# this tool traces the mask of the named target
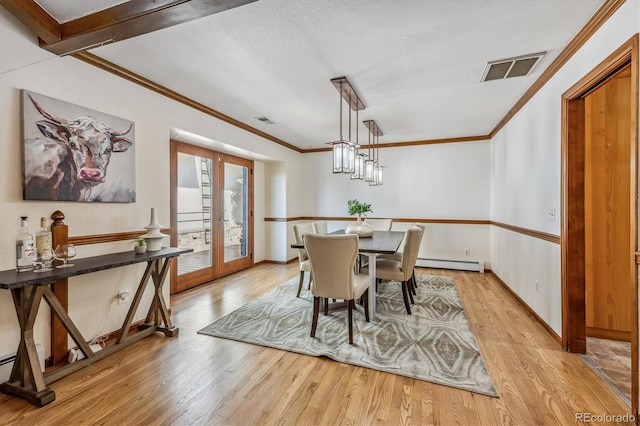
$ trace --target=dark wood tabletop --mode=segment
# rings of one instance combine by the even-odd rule
[[[55,268],[51,271],[43,272],[18,272],[14,269],[10,270],[0,271],[0,289],[7,289],[11,290],[32,285],[40,285],[50,283],[60,279],[118,267],[133,264],[152,261],[161,258],[176,257],[185,253],[192,252],[193,249],[167,247],[157,251],[136,254],[133,250],[122,252],[78,259],[70,259],[70,262],[75,266],[66,268]]]
[[[405,233],[398,231],[374,231],[373,237],[359,238],[359,253],[367,253],[390,254],[395,253],[399,248]],[[297,249],[304,248],[303,243],[295,243],[290,246]],[[340,235],[344,234],[344,230],[339,230],[330,233],[330,235]]]

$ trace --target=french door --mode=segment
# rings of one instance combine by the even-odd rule
[[[173,264],[171,286],[171,293],[175,293],[252,266],[253,262],[253,161],[225,154],[176,141],[171,141],[171,245],[183,248],[192,248],[194,252],[179,257]]]

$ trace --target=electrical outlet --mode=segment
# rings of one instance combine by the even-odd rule
[[[469,256],[470,254],[470,249],[464,249],[464,254],[465,256]]]
[[[535,283],[535,289],[537,293],[539,290],[539,281],[536,280]]]
[[[122,304],[126,302],[128,302],[129,296],[129,292],[127,291],[118,291],[116,298],[118,300],[118,304]]]

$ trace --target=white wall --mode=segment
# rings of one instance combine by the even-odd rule
[[[627,1],[603,26],[532,99],[516,115],[491,141],[491,220],[560,236],[561,176],[561,95],[640,29],[640,1]],[[496,227],[491,228],[491,269],[508,285],[546,322],[560,335],[561,331],[561,269],[560,246]],[[556,210],[556,221],[547,220],[547,211],[551,208]],[[535,289],[535,280],[539,280],[538,292]]]
[[[172,128],[178,128],[259,154],[290,165],[299,164],[301,154],[244,131],[70,57],[59,58],[39,48],[36,39],[16,20],[0,7],[0,148],[0,254],[0,270],[15,268],[14,238],[19,229],[19,216],[29,216],[33,233],[40,216],[49,217],[54,210],[64,211],[71,236],[101,234],[140,230],[149,222],[150,207],[157,208],[159,223],[169,225],[169,139]],[[26,89],[130,120],[135,122],[137,201],[129,204],[38,202],[22,200],[20,89]],[[133,291],[141,275],[141,266],[132,266],[70,279],[70,314],[88,339],[104,328],[106,333],[119,328],[123,317],[123,305],[114,305],[117,290]],[[0,355],[16,351],[19,329],[9,291],[0,290]],[[256,209],[256,219],[265,217],[265,166],[257,166],[255,190]],[[132,249],[128,242],[79,246],[79,257]],[[37,341],[44,344],[49,355],[48,309],[43,307],[35,331]],[[255,228],[256,261],[264,259],[266,230],[261,220]],[[286,169],[287,178],[300,182],[299,168]],[[150,292],[141,306],[141,313],[148,307]],[[298,191],[298,185],[292,185],[289,191]],[[284,200],[297,194],[283,194]]]
[[[332,159],[330,151],[303,155],[303,180],[305,190],[300,192],[301,216],[347,217],[347,200],[354,198],[372,205],[373,213],[366,216],[399,218],[488,220],[490,215],[490,141],[465,142],[380,149],[381,163],[386,166],[383,186],[372,187],[362,181],[350,180],[350,176],[332,173]],[[419,257],[446,259],[464,259],[464,248],[470,248],[472,259],[485,260],[485,267],[490,268],[489,225],[443,224],[427,224],[427,229]],[[403,230],[407,227],[398,222],[393,229]],[[297,254],[290,248],[287,254],[289,260]],[[339,227],[338,222],[329,224],[335,228]]]
[[[265,225],[265,200],[266,196],[265,177],[265,163],[258,161],[254,161],[254,236],[261,236],[261,238],[254,237],[254,262],[259,262],[266,259],[265,254],[266,243],[267,239],[265,234],[266,230]]]

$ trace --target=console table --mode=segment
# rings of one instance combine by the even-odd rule
[[[0,391],[26,399],[34,405],[41,407],[55,400],[55,392],[49,388],[48,384],[93,363],[150,335],[157,331],[163,332],[167,336],[177,336],[179,329],[172,324],[162,293],[162,285],[167,275],[172,259],[193,249],[165,248],[158,251],[136,254],[131,251],[73,260],[74,266],[40,273],[10,270],[0,271],[0,288],[11,291],[21,332],[19,345],[9,381],[0,384]],[[143,262],[147,265],[115,343],[97,352],[93,352],[89,345],[65,310],[53,291],[49,288],[49,284],[61,279]],[[86,358],[44,373],[41,371],[33,335],[33,329],[40,303],[44,299],[83,353]],[[155,291],[145,320],[135,333],[129,333],[133,319],[150,278],[153,283]]]

